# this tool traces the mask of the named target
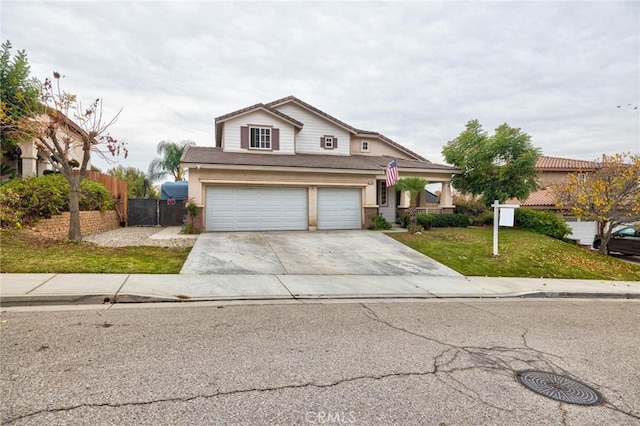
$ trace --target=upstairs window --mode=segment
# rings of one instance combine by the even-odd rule
[[[361,141],[361,152],[369,152],[370,150],[369,142],[367,141]]]
[[[251,150],[278,151],[280,148],[280,129],[272,127],[262,126],[241,126],[240,131],[240,146],[242,149]]]
[[[330,135],[325,135],[320,138],[320,145],[322,148],[329,149],[336,149],[337,147],[338,142],[338,138],[334,136]]]
[[[250,148],[255,149],[271,149],[271,128],[266,128],[250,127]]]
[[[325,137],[325,148],[329,149],[333,149],[334,144],[333,141],[333,137]]]

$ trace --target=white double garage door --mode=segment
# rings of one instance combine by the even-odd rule
[[[206,188],[205,223],[206,231],[258,231],[281,230],[308,230],[309,222],[309,190],[305,187],[224,187],[212,186]],[[361,202],[361,189],[353,188],[317,188],[317,209],[318,229],[360,229],[362,213]]]

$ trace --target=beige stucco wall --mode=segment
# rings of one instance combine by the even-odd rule
[[[376,206],[376,174],[327,173],[317,172],[289,171],[245,170],[216,170],[200,168],[200,170],[194,169],[189,169],[189,197],[193,197],[198,205],[203,205],[205,185],[237,186],[241,185],[252,186],[290,186],[321,187],[325,186],[340,187],[364,188],[363,207]]]
[[[545,171],[538,174],[538,183],[540,187],[545,187],[554,184],[563,183],[567,181],[567,172],[559,172]]]

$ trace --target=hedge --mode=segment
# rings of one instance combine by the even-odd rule
[[[45,176],[14,179],[0,186],[0,224],[19,227],[32,222],[41,218],[49,218],[64,211],[69,211],[69,199],[70,191],[69,184],[61,174],[49,174]],[[84,179],[81,183],[79,197],[80,211],[86,211],[99,210],[103,211],[113,209],[115,203],[112,196],[104,186],[98,183]]]
[[[562,218],[550,211],[542,210],[536,210],[525,208],[515,209],[515,226],[549,236],[558,239],[562,239],[572,233],[571,229]]]
[[[422,213],[417,215],[417,221],[418,225],[427,230],[433,227],[467,227],[470,225],[471,221],[467,214],[424,214]],[[410,218],[409,213],[405,213],[401,218],[400,222],[403,227],[407,229]]]

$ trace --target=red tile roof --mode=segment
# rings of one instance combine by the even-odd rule
[[[522,201],[515,199],[510,199],[505,202],[511,204],[520,204],[520,206],[525,207],[533,208],[538,207],[553,208],[555,207],[554,198],[550,191],[547,189],[538,189],[540,190],[533,191],[526,200]]]
[[[588,161],[546,156],[540,156],[536,164],[536,169],[543,171],[568,171],[591,170],[596,170],[599,163],[592,161]]]

